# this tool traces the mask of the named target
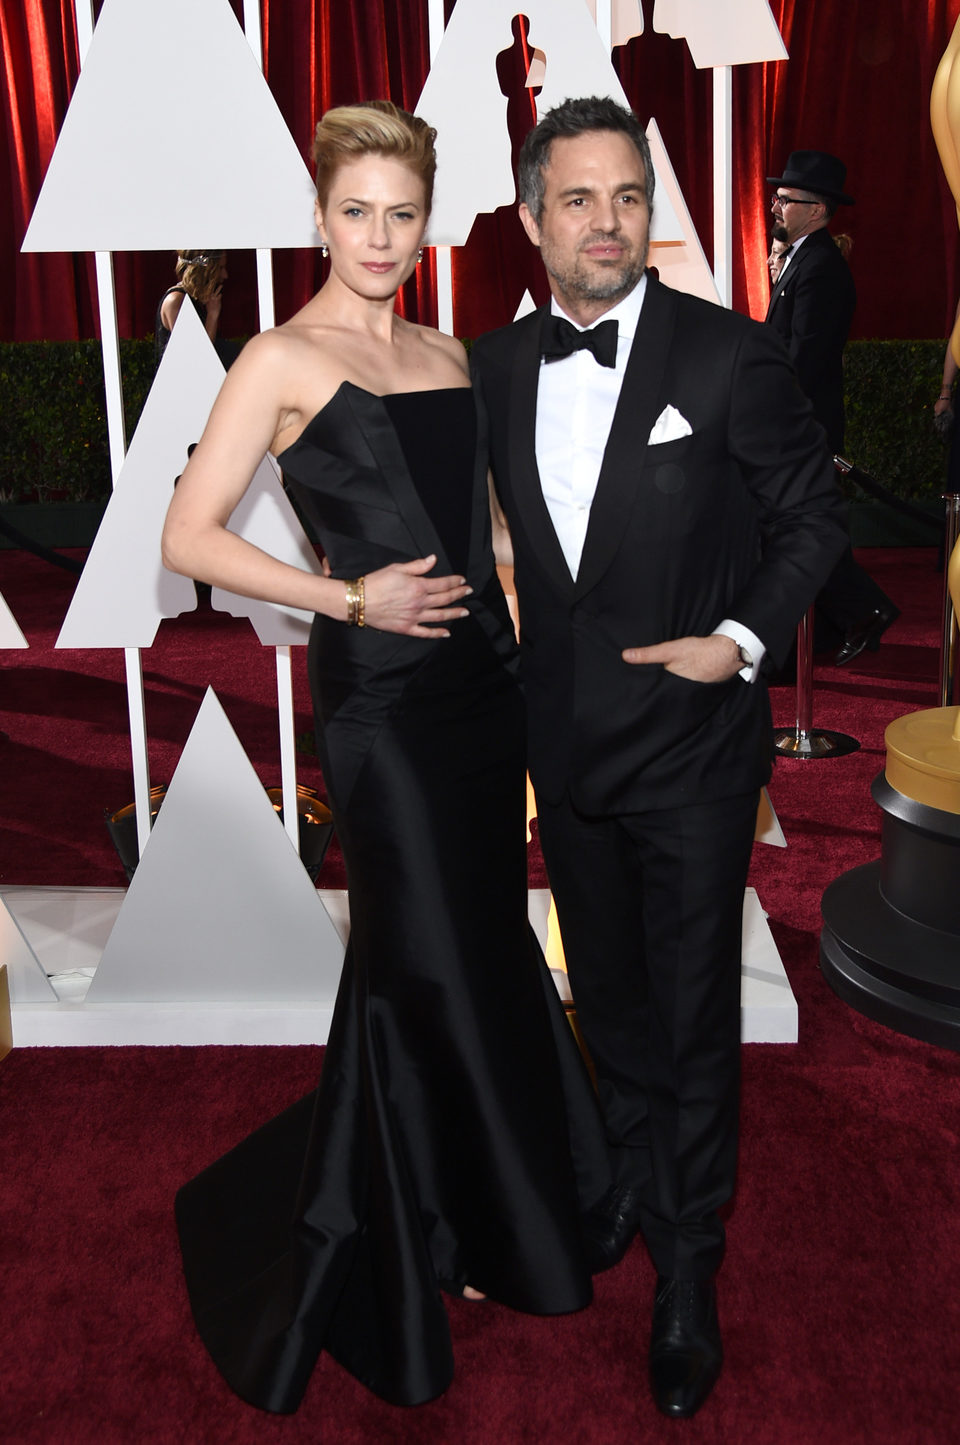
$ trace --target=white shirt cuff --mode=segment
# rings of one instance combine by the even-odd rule
[[[742,646],[753,660],[751,665],[739,669],[739,675],[745,682],[753,683],[759,675],[759,671],[766,649],[758,637],[747,627],[731,619],[724,619],[713,631],[713,635],[721,634],[730,637],[738,646]]]

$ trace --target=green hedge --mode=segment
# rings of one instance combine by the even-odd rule
[[[108,496],[111,486],[101,351],[98,340],[75,342],[0,343],[0,502],[92,500]],[[127,439],[131,438],[154,375],[154,345],[152,337],[146,340],[121,340],[121,366]]]
[[[845,455],[891,491],[904,498],[939,498],[945,482],[947,447],[933,428],[933,407],[940,392],[945,340],[929,341],[858,341],[849,343],[845,352],[846,413]]]
[[[0,501],[93,500],[107,496],[111,487],[100,348],[97,342],[0,343]],[[851,460],[903,497],[937,497],[943,487],[946,449],[932,428],[932,408],[940,388],[944,341],[861,341],[849,343],[846,353],[847,399],[847,435],[845,451]],[[154,374],[153,338],[120,342],[127,437],[132,435]]]

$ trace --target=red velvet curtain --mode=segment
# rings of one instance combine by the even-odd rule
[[[0,0],[0,36],[3,82],[1,89],[0,167],[6,202],[0,208],[0,264],[8,283],[0,288],[0,338],[6,340],[93,335],[92,288],[94,284],[92,257],[21,255],[19,249],[78,74],[77,44],[72,0]]]
[[[958,0],[770,0],[792,58],[786,63],[740,67],[734,71],[734,305],[762,316],[767,295],[768,174],[778,174],[790,150],[816,146],[843,157],[856,207],[840,210],[834,224],[854,237],[852,262],[860,297],[854,334],[910,337],[946,334],[960,287],[960,255],[955,210],[932,143],[927,109],[932,76],[960,11]],[[0,291],[0,338],[69,338],[96,334],[96,306],[91,257],[19,255],[19,247],[78,73],[72,0],[0,0],[0,61],[3,71],[0,168],[9,203],[0,212],[0,255],[9,284]],[[316,116],[330,105],[386,94],[410,109],[418,97],[429,66],[426,0],[262,0],[266,76],[287,124],[306,154]],[[644,122],[655,115],[708,256],[712,253],[712,76],[693,67],[686,44],[652,32],[653,0],[644,0],[646,33],[613,55],[627,95]],[[537,260],[511,207],[478,220],[467,246],[454,256],[456,331],[471,336],[511,319],[525,288],[539,301],[546,292]],[[120,334],[137,336],[153,331],[157,299],[172,279],[173,258],[163,252],[115,256]],[[526,20],[514,21],[514,43],[497,61],[515,147],[531,121],[531,95],[524,89]],[[256,330],[254,257],[232,252],[221,329],[229,336]],[[313,252],[277,251],[273,259],[279,320],[305,301],[322,277]],[[406,315],[435,322],[431,252],[401,299]],[[156,104],[163,77],[144,76],[144,105]]]

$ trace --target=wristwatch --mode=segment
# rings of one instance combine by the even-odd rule
[[[752,668],[754,665],[754,660],[750,653],[743,645],[738,643],[737,648],[741,666],[745,668]]]

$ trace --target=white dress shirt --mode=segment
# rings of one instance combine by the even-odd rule
[[[572,577],[577,577],[593,500],[604,454],[646,291],[646,276],[642,277],[632,292],[597,320],[615,320],[619,324],[616,367],[601,366],[589,350],[580,350],[560,360],[541,363],[538,390],[535,441],[537,463],[544,500]],[[746,682],[756,679],[765,648],[751,630],[731,619],[723,619],[713,631],[730,637],[748,653],[752,662],[739,671]],[[551,312],[568,320],[578,330],[589,330],[578,323],[552,297]]]

